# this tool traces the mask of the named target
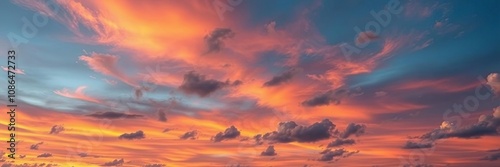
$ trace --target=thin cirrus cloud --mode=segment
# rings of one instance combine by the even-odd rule
[[[104,75],[113,77],[131,86],[135,87],[139,87],[139,85],[134,80],[130,78],[120,70],[119,70],[117,66],[118,57],[114,55],[105,54],[93,53],[91,55],[87,56],[83,55],[78,58],[83,61],[93,70]]]
[[[10,69],[6,68],[8,67],[0,66],[4,71],[11,71],[15,73],[16,74],[25,74],[24,70],[18,68],[12,69]]]
[[[135,114],[131,114],[116,112],[108,111],[106,112],[97,112],[86,115],[87,116],[100,119],[113,119],[128,118],[132,119],[133,118],[139,118],[143,117],[143,115]]]
[[[100,100],[93,97],[89,96],[84,93],[84,90],[88,87],[84,86],[81,86],[76,89],[76,90],[72,92],[69,90],[65,88],[66,89],[58,90],[54,91],[55,94],[65,97],[70,98],[77,99],[89,102],[96,103],[102,103]]]

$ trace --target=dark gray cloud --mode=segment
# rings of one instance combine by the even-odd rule
[[[255,142],[256,145],[262,145],[264,143],[263,140],[263,135],[262,134],[258,134],[253,137],[253,138]]]
[[[236,80],[230,85],[234,86],[238,86],[244,83],[242,82],[244,81]]]
[[[98,112],[87,115],[87,116],[96,118],[101,119],[111,119],[128,118],[139,118],[143,117],[143,115],[131,114],[122,113],[118,112],[113,112],[109,111],[107,112]]]
[[[479,138],[483,136],[500,136],[500,108],[498,107],[494,109],[493,114],[485,115],[480,116],[477,123],[472,124],[468,126],[461,127],[457,127],[453,122],[444,121],[439,128],[435,129],[420,136],[414,137],[412,138],[417,139],[421,139],[421,143],[417,143],[408,141],[403,148],[411,149],[413,147],[419,147],[423,146],[428,148],[432,147],[432,143],[437,140],[449,138],[454,138],[475,139]]]
[[[160,111],[159,109],[157,113],[158,117],[158,120],[162,122],[166,122],[167,120],[166,115],[164,111],[160,109]]]
[[[116,159],[110,162],[105,163],[101,166],[120,166],[124,164],[125,163],[123,158],[121,159]]]
[[[50,157],[53,155],[50,153],[43,153],[37,156],[39,158],[43,158]]]
[[[460,128],[445,126],[442,125],[441,128],[436,129],[421,136],[419,138],[423,140],[428,140],[432,141],[440,139],[449,138],[464,138],[468,139],[475,138],[479,138],[482,136],[498,136],[500,133],[500,115],[496,115],[498,107],[492,115],[481,115],[478,122],[471,125]],[[447,122],[443,122],[443,124],[452,124]]]
[[[137,139],[141,139],[145,138],[145,135],[143,131],[141,130],[139,130],[139,131],[131,133],[125,133],[119,136],[118,138],[121,139],[132,140]]]
[[[291,69],[279,75],[275,76],[270,80],[264,83],[263,86],[265,87],[269,87],[276,86],[280,85],[289,81],[293,78],[293,76],[297,74],[299,70],[295,69]]]
[[[164,167],[167,165],[161,164],[149,164],[147,165],[143,166],[145,167]]]
[[[142,97],[143,95],[143,91],[140,89],[135,89],[135,92],[134,92],[136,99],[138,99]]]
[[[278,130],[264,134],[262,137],[263,139],[268,140],[272,142],[277,142],[284,143],[297,141],[298,142],[313,142],[321,140],[330,138],[332,136],[332,132],[336,127],[329,119],[325,119],[320,122],[317,122],[309,126],[305,126],[299,125],[292,121],[279,123]]]
[[[58,134],[66,129],[61,125],[54,125],[51,129],[49,133],[50,134]]]
[[[211,138],[215,142],[219,142],[223,140],[232,139],[236,138],[236,137],[240,136],[240,132],[236,127],[232,126],[228,128],[223,132],[220,132]]]
[[[200,96],[200,97],[204,97],[228,85],[228,82],[223,82],[212,79],[206,79],[204,75],[199,74],[193,71],[191,71],[184,75],[184,80],[182,84],[180,85],[179,89],[185,93],[190,94],[196,94]]]
[[[193,140],[196,139],[196,138],[198,134],[199,133],[195,130],[187,132],[181,136],[180,135],[180,139],[186,140],[189,139]]]
[[[161,132],[165,133],[170,131],[174,129],[171,128],[167,128],[165,129]]]
[[[87,157],[88,155],[88,153],[83,152],[76,154],[81,157]]]
[[[274,146],[268,146],[268,147],[265,151],[261,152],[261,156],[274,156],[278,154],[275,152]]]
[[[480,159],[482,160],[495,161],[500,159],[500,152],[496,152],[498,153],[494,153],[486,156]]]
[[[38,150],[40,145],[44,144],[42,143],[44,142],[41,142],[34,144],[30,146],[30,149],[33,150]]]
[[[353,139],[343,139],[337,138],[337,139],[331,142],[327,145],[328,148],[333,147],[337,147],[345,145],[351,145],[355,144],[355,140]]]
[[[424,142],[420,143],[411,141],[407,141],[407,143],[402,147],[405,149],[416,149],[425,148],[429,148],[433,147],[433,144],[429,142]]]
[[[342,99],[347,97],[354,96],[362,94],[359,88],[355,89],[351,89],[343,87],[334,90],[330,90],[324,93],[315,96],[309,99],[304,101],[301,103],[303,106],[310,107],[321,106],[333,104],[336,105],[340,104]]]
[[[343,149],[337,149],[332,151],[331,149],[327,149],[319,153],[323,155],[317,160],[320,161],[330,161],[337,160],[341,158],[345,158],[350,156],[354,154],[359,152],[360,151],[355,151],[351,152],[347,151],[342,148]]]
[[[222,42],[226,39],[234,37],[235,34],[231,29],[227,28],[216,28],[209,34],[204,37],[204,40],[207,47],[207,52],[206,50],[205,54],[219,52],[222,48],[224,46],[224,42]]]
[[[346,128],[346,130],[341,134],[341,138],[347,138],[352,135],[354,135],[358,136],[364,133],[366,128],[366,126],[361,124],[350,123]]]

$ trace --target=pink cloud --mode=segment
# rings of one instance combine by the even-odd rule
[[[17,74],[25,74],[24,70],[17,68],[14,70],[10,70],[16,73]],[[1,66],[1,68],[5,71],[9,71],[7,67],[5,67]]]
[[[87,63],[87,64],[90,68],[96,72],[112,77],[113,77],[135,88],[139,88],[140,86],[131,78],[130,78],[117,68],[117,65],[118,57],[113,55],[105,54],[93,53],[89,56],[85,56],[83,55],[79,57],[79,59]]]
[[[84,90],[88,87],[84,86],[80,86],[73,92],[72,92],[65,88],[61,90],[58,90],[54,91],[54,93],[64,97],[70,98],[77,99],[90,102],[97,103],[102,103],[97,99],[89,96],[85,94],[84,95]]]

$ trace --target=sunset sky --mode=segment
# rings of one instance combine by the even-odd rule
[[[411,167],[466,167],[471,166],[494,167],[500,164],[500,1],[492,0],[474,1],[356,0],[132,0],[0,0],[0,52],[2,72],[7,73],[7,50],[16,50],[16,135],[17,147],[15,160],[8,157],[7,142],[2,147],[1,167],[34,166],[87,167],[102,166],[179,167],[242,166],[309,167],[337,166],[368,167],[402,166]],[[7,76],[0,77],[2,99],[0,120],[2,141],[9,141],[7,105]]]

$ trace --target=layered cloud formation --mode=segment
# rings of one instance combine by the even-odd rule
[[[16,49],[20,55],[16,60],[19,110],[17,117],[23,122],[16,128],[20,156],[12,163],[6,156],[0,158],[6,165],[38,166],[42,163],[61,166],[357,166],[495,166],[498,161],[498,146],[500,111],[498,107],[500,50],[494,44],[499,44],[497,1],[486,1],[479,3],[434,1],[430,2],[392,0],[367,2],[317,1],[177,1],[173,0],[140,2],[132,1],[63,1],[59,0],[41,1],[15,0],[1,2],[3,26],[0,31],[8,37],[0,40],[0,50]],[[8,136],[5,130],[0,135]]]

